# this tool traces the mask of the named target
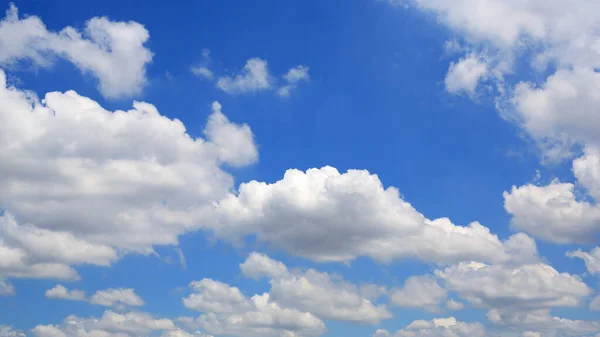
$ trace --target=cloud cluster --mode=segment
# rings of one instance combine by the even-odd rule
[[[429,321],[423,320],[418,320],[414,321],[404,328],[392,333],[386,330],[380,329],[376,331],[373,337],[414,337],[418,336],[423,337],[436,337],[441,336],[464,337],[480,337],[489,336],[484,327],[481,323],[469,323],[458,321],[453,317],[449,317],[447,318],[437,318]]]
[[[359,287],[349,283],[338,276],[310,269],[303,271],[291,271],[282,263],[272,259],[264,254],[252,253],[240,267],[244,275],[257,279],[264,277],[268,278],[271,286],[269,295],[272,300],[283,306],[297,309],[303,311],[310,312],[323,319],[354,322],[366,324],[378,324],[381,320],[393,317],[385,305],[377,305],[372,302],[372,298],[367,298]]]
[[[291,68],[282,77],[284,82],[281,86],[275,76],[270,73],[267,60],[255,57],[247,60],[243,68],[239,71],[231,76],[220,76],[216,81],[216,87],[226,93],[232,95],[255,93],[263,91],[271,91],[275,90],[280,97],[289,97],[292,90],[296,88],[298,84],[303,81],[309,81],[309,67],[301,65]],[[213,80],[214,76],[213,72],[205,63],[209,59],[208,52],[205,52],[203,57],[205,60],[204,64],[193,66],[190,71],[195,75],[208,80]]]
[[[145,304],[143,300],[130,288],[111,288],[103,290],[99,290],[88,299],[84,291],[76,289],[68,289],[59,283],[53,288],[47,290],[44,297],[58,299],[80,301],[87,301],[92,304],[108,307],[112,307],[117,306],[121,307],[130,306],[141,306]]]
[[[200,281],[194,281],[190,285],[194,292],[183,300],[184,304],[187,308],[199,311],[203,313],[195,320],[188,321],[201,327],[208,332],[215,335],[240,336],[262,336],[266,337],[285,336],[303,337],[320,336],[325,330],[325,325],[320,319],[310,313],[282,307],[273,302],[269,294],[255,295],[250,298],[245,297],[238,288],[210,279],[204,279]]]
[[[95,336],[112,337],[130,337],[144,335],[149,335],[154,332],[177,330],[173,320],[162,318],[156,318],[149,314],[141,312],[137,312],[117,313],[107,309],[100,318],[91,317],[87,318],[83,318],[72,315],[66,318],[62,324],[58,325],[39,325],[33,328],[32,332],[35,337],[91,337]]]
[[[133,21],[125,22],[110,21],[107,17],[95,17],[86,22],[83,32],[69,26],[58,32],[49,31],[39,17],[33,16],[19,18],[18,9],[11,3],[5,18],[0,21],[0,66],[16,66],[19,61],[26,60],[38,66],[45,67],[51,66],[55,58],[59,57],[67,60],[84,73],[88,73],[98,79],[98,88],[103,95],[109,98],[118,98],[138,94],[146,83],[146,67],[151,62],[153,54],[145,45],[150,35],[143,25]]]
[[[600,4],[591,0],[580,1],[575,5],[558,0],[544,1],[463,0],[450,2],[431,0],[388,0],[393,4],[407,4],[425,12],[434,14],[438,21],[458,34],[459,38],[447,43],[446,49],[465,54],[456,62],[451,62],[446,77],[446,89],[451,93],[465,92],[471,96],[475,95],[481,83],[487,80],[497,88],[496,104],[503,116],[519,125],[538,146],[544,162],[565,160],[580,155],[573,162],[573,170],[576,180],[587,192],[587,200],[576,197],[573,184],[554,181],[546,186],[524,185],[505,193],[505,208],[513,216],[512,223],[514,227],[546,240],[558,243],[580,243],[598,238],[600,231],[600,211],[597,205],[600,182],[599,148],[600,144],[599,121],[600,101],[597,94],[600,83],[600,74],[596,71],[600,66],[600,37],[597,33],[600,28]],[[536,80],[525,81],[515,74],[515,64],[528,64]]]

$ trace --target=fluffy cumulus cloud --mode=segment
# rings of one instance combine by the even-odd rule
[[[181,121],[162,116],[152,104],[136,102],[130,111],[107,111],[96,102],[73,91],[48,93],[41,101],[31,93],[7,85],[5,73],[0,70],[0,182],[3,187],[0,191],[0,203],[5,211],[0,217],[0,277],[35,277],[75,279],[79,276],[70,266],[79,264],[110,265],[127,251],[152,252],[152,245],[175,245],[180,233],[198,228],[201,207],[226,196],[233,184],[233,178],[219,167],[223,164],[242,166],[255,162],[258,155],[252,132],[248,126],[233,124],[222,114],[220,104],[215,103],[205,130],[206,138],[190,137]]]
[[[366,297],[365,293],[358,287],[349,283],[338,276],[310,269],[303,271],[291,271],[281,262],[274,260],[263,254],[252,253],[241,266],[243,274],[256,279],[263,277],[268,278],[271,288],[269,295],[271,299],[282,306],[312,313],[320,318],[328,320],[337,320],[369,324],[378,324],[382,319],[392,318],[391,314],[384,305],[376,305],[370,300],[378,295]]]
[[[581,249],[577,250],[578,251],[567,252],[567,256],[574,258],[578,258],[584,261],[585,265],[587,269],[590,274],[600,274],[600,247],[596,247],[589,252],[582,251]]]
[[[81,32],[72,27],[67,27],[58,32],[49,31],[39,17],[33,16],[19,17],[17,8],[11,3],[4,19],[0,20],[0,65],[7,66],[13,66],[22,60],[30,61],[39,66],[46,67],[50,66],[55,58],[60,57],[69,61],[84,73],[88,73],[98,79],[98,88],[105,97],[116,98],[133,95],[139,93],[146,82],[146,67],[152,59],[153,54],[145,45],[150,35],[143,25],[133,21],[125,22],[110,21],[107,17],[95,17],[86,22],[85,29]]]
[[[103,306],[109,307],[117,305],[117,304],[131,306],[140,306],[144,305],[144,301],[136,294],[133,289],[127,288],[109,288],[111,289],[101,290],[96,292],[90,299],[90,303]]]
[[[439,304],[447,298],[447,291],[439,285],[437,280],[432,277],[426,276],[412,276],[406,280],[403,287],[399,289],[392,289],[390,296],[391,303],[397,306],[406,307],[419,307],[431,311],[440,311]],[[455,309],[459,303],[452,301],[449,305]]]
[[[566,183],[554,180],[549,185],[541,186],[530,184],[518,187],[513,186],[512,191],[504,193],[505,208],[512,216],[511,222],[514,227],[550,241],[561,243],[579,243],[596,242],[600,233],[600,207],[597,203],[600,197],[600,153],[592,147],[587,147],[584,154],[579,158],[574,160],[572,169],[578,184]],[[588,193],[587,198],[581,196],[582,193],[578,191],[577,186],[581,187],[583,194]]]
[[[156,318],[149,314],[141,312],[136,312],[118,313],[108,310],[99,318],[93,317],[83,318],[72,315],[66,318],[62,324],[58,325],[38,325],[32,329],[33,335],[37,337],[129,337],[145,335],[149,335],[155,332],[176,330],[176,326],[172,320],[163,318]]]
[[[591,294],[589,287],[580,279],[576,276],[565,273],[560,273],[550,266],[542,263],[524,265],[517,267],[509,267],[501,265],[487,265],[473,262],[469,263],[464,262],[435,272],[436,276],[441,279],[445,288],[456,293],[473,305],[479,307],[490,308],[535,309],[554,307],[575,307],[580,304],[582,300]]]
[[[560,243],[581,242],[585,243],[594,240],[594,236],[600,231],[600,207],[587,201],[579,200],[575,193],[575,185],[570,183],[562,183],[556,180],[548,185],[540,186],[530,184],[518,187],[514,186],[510,192],[504,192],[504,208],[512,215],[511,224],[517,229],[526,231],[540,238]]]
[[[532,261],[537,259],[537,249],[534,241],[525,234],[517,234],[505,241],[501,240],[486,227],[476,222],[464,227],[455,225],[445,218],[430,220],[426,218],[400,197],[399,191],[393,187],[385,188],[377,176],[364,170],[350,170],[343,174],[331,166],[318,169],[310,169],[305,172],[292,169],[287,171],[282,179],[273,183],[253,181],[241,184],[237,194],[230,194],[219,201],[205,218],[205,223],[217,236],[235,241],[252,234],[260,241],[285,250],[292,254],[318,261],[350,261],[359,256],[367,256],[379,261],[389,261],[401,258],[412,257],[443,264],[469,260],[486,262],[505,261]],[[327,238],[336,237],[334,241]]]
[[[250,58],[246,63],[240,73],[232,77],[228,76],[220,77],[216,84],[218,88],[229,94],[236,94],[261,91],[271,89],[273,85],[273,78],[269,73],[267,61],[259,58]]]
[[[445,86],[449,93],[459,93],[463,92],[470,95],[474,95],[479,84],[488,74],[488,67],[485,61],[479,56],[475,54],[471,54],[466,56],[457,62],[451,64],[445,79]]]
[[[484,327],[481,323],[470,323],[458,321],[453,317],[446,318],[437,318],[429,321],[423,320],[418,320],[414,321],[404,328],[392,333],[386,330],[380,329],[376,331],[373,337],[442,337],[480,337],[489,336]]]
[[[45,296],[48,298],[81,301],[87,301],[92,304],[108,307],[118,307],[123,308],[129,306],[141,306],[145,304],[141,297],[137,295],[133,289],[127,288],[111,288],[97,291],[90,297],[88,299],[84,291],[76,289],[69,289],[59,283],[58,285],[46,291]]]
[[[282,307],[273,301],[268,293],[253,296],[249,298],[243,295],[239,289],[211,279],[204,279],[200,281],[193,281],[190,286],[194,292],[183,300],[184,304],[187,308],[203,313],[196,319],[183,319],[188,325],[201,327],[209,333],[215,335],[260,337],[280,336],[301,337],[320,336],[325,330],[325,325],[320,319],[310,313]]]
[[[86,301],[86,296],[84,291],[76,289],[71,290],[60,284],[59,284],[52,288],[48,289],[45,293],[45,297],[49,298],[58,299],[72,300],[79,301]]]

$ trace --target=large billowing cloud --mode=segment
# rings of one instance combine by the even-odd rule
[[[136,102],[130,111],[107,111],[94,101],[73,91],[48,93],[41,101],[31,93],[7,86],[4,72],[0,71],[0,182],[3,187],[0,191],[0,207],[6,210],[0,218],[0,275],[16,277],[43,277],[73,279],[79,276],[70,266],[83,263],[105,266],[111,264],[127,251],[151,252],[153,245],[177,245],[177,235],[200,226],[198,208],[226,196],[233,184],[233,178],[219,167],[223,163],[242,167],[257,160],[258,154],[250,127],[232,123],[222,114],[220,104],[215,102],[205,130],[206,138],[192,138],[179,120],[163,117],[152,104]]]
[[[83,33],[72,27],[67,27],[58,32],[49,31],[39,17],[31,16],[19,18],[17,7],[11,4],[4,19],[0,21],[0,65],[7,66],[13,66],[22,60],[28,60],[39,66],[46,67],[50,66],[55,58],[59,57],[68,60],[84,73],[88,73],[97,78],[99,82],[98,88],[103,95],[110,98],[116,98],[138,94],[146,83],[146,66],[152,59],[153,54],[145,45],[150,35],[143,25],[133,21],[125,22],[110,21],[107,17],[96,17],[88,20]]]
[[[241,185],[237,194],[230,194],[215,204],[210,216],[206,217],[206,225],[214,231],[217,236],[236,241],[247,235],[255,235],[259,241],[264,242],[293,254],[317,261],[350,261],[359,256],[366,256],[382,261],[411,257],[443,264],[469,260],[488,262],[512,261],[516,262],[537,260],[536,243],[524,234],[518,234],[503,242],[486,227],[476,222],[465,227],[453,225],[447,218],[429,220],[401,198],[398,190],[393,187],[385,188],[377,176],[365,170],[351,170],[340,174],[333,166],[305,171],[288,170],[282,180],[272,183],[252,181]]]

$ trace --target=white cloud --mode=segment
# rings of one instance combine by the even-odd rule
[[[161,337],[214,337],[214,336],[202,333],[198,331],[191,333],[181,329],[174,329],[176,330],[171,330],[165,331],[162,335],[161,333]]]
[[[277,94],[282,97],[289,97],[290,91],[294,89],[300,81],[309,81],[309,76],[308,72],[310,67],[299,65],[298,66],[291,68],[286,74],[282,76],[287,83],[287,84],[282,86],[277,90]]]
[[[38,325],[31,330],[36,337],[128,337],[144,335],[148,335],[154,331],[159,331],[172,330],[176,329],[175,324],[170,319],[160,318],[155,318],[149,314],[141,312],[130,312],[122,314],[108,310],[103,313],[102,317],[98,318],[93,317],[87,318],[82,318],[72,315],[66,318],[62,325]]]
[[[523,335],[528,331],[534,331],[543,336],[553,337],[572,336],[596,336],[600,331],[600,321],[595,321],[573,320],[550,315],[550,309],[543,309],[527,311],[508,309],[500,310],[494,309],[487,313],[488,320],[499,327],[506,327],[510,330],[517,329],[523,331]]]
[[[204,66],[195,66],[191,68],[191,72],[195,75],[206,79],[211,80],[215,77],[213,73],[208,67]]]
[[[377,330],[373,337],[414,337],[418,336],[423,337],[439,337],[443,336],[462,337],[483,337],[488,335],[483,325],[479,323],[469,323],[457,321],[453,316],[448,318],[437,318],[429,321],[423,320],[414,321],[404,328],[399,330],[392,334],[386,330]]]
[[[15,293],[15,289],[13,285],[6,280],[4,278],[0,277],[0,296],[5,296],[14,295]]]
[[[7,86],[4,72],[0,71],[0,181],[3,187],[0,191],[0,203],[6,211],[0,218],[0,254],[6,257],[0,260],[0,275],[7,277],[36,277],[74,279],[79,276],[69,265],[83,264],[109,265],[121,257],[116,252],[138,251],[144,253],[152,252],[152,245],[176,245],[178,234],[197,229],[200,224],[200,208],[225,196],[233,185],[233,178],[219,167],[223,163],[239,166],[255,161],[258,155],[250,127],[234,125],[217,108],[213,111],[206,128],[207,139],[189,137],[182,122],[163,117],[150,103],[134,102],[134,108],[128,111],[107,111],[96,102],[72,91],[48,93],[41,102],[31,93]]]
[[[589,305],[589,309],[592,311],[600,311],[600,296],[595,296],[597,297],[593,298]]]
[[[510,192],[504,192],[504,208],[512,215],[511,224],[517,229],[526,231],[538,237],[558,243],[581,242],[588,242],[600,228],[600,208],[585,201],[577,200],[574,190],[575,186],[570,183],[562,183],[556,180],[545,186],[538,186],[530,184],[519,187],[513,186]]]
[[[577,277],[566,273],[560,273],[550,266],[542,263],[511,267],[499,265],[488,265],[472,262],[470,263],[462,263],[434,272],[442,280],[445,289],[455,292],[474,306],[488,308],[503,308],[508,307],[514,309],[542,309],[552,307],[574,307],[580,304],[583,299],[592,293],[586,284]]]
[[[129,288],[111,288],[97,291],[88,299],[84,291],[76,289],[68,289],[59,283],[53,288],[46,291],[45,297],[49,298],[82,301],[86,301],[92,304],[108,307],[118,307],[123,308],[127,306],[141,306],[145,304],[143,300],[137,295],[133,289]]]
[[[53,58],[60,57],[68,60],[84,73],[90,73],[99,80],[98,88],[103,95],[110,98],[116,98],[138,94],[146,82],[146,65],[151,62],[153,54],[145,45],[150,35],[143,25],[133,21],[125,22],[110,21],[105,17],[95,17],[86,22],[85,30],[81,32],[72,27],[67,27],[58,32],[48,31],[39,17],[30,16],[20,19],[16,7],[11,4],[4,19],[0,23],[0,65],[9,66],[13,65],[20,60],[29,60],[38,65],[44,67],[50,66],[53,62]]]
[[[589,273],[592,274],[600,274],[600,246],[593,248],[589,253],[585,252],[580,249],[576,251],[568,252],[566,256],[573,258],[579,258],[583,260]]]
[[[251,298],[246,298],[239,289],[220,282],[209,279],[204,279],[200,281],[194,281],[190,285],[194,292],[182,300],[187,308],[199,311],[204,313],[193,322],[213,335],[219,335],[253,337],[268,337],[291,336],[304,337],[319,336],[326,330],[323,322],[312,314],[282,307],[272,301],[269,294],[255,295]]]
[[[322,319],[347,321],[365,324],[378,324],[382,319],[392,318],[391,314],[384,305],[376,305],[363,295],[358,287],[349,283],[338,276],[310,269],[303,271],[290,271],[280,262],[274,260],[263,254],[252,253],[240,267],[244,275],[254,278],[268,277],[271,287],[269,295],[271,300],[283,307],[296,309],[303,312],[309,312]]]
[[[456,311],[464,309],[465,306],[464,303],[456,301],[453,299],[449,299],[446,303],[446,307],[447,309],[452,311]]]
[[[273,80],[268,70],[267,61],[257,58],[250,58],[246,63],[242,71],[234,77],[220,77],[217,82],[217,88],[218,88],[229,94],[239,94],[271,89]]]
[[[81,290],[75,289],[70,290],[58,283],[54,288],[48,289],[45,293],[45,297],[49,298],[60,299],[79,301],[87,301],[86,297],[85,292]]]
[[[404,286],[400,289],[392,289],[390,293],[390,300],[393,305],[404,307],[416,307],[423,308],[430,311],[440,311],[439,304],[447,298],[447,291],[438,284],[437,280],[429,276],[411,276],[405,281]]]
[[[239,167],[251,164],[258,160],[258,152],[251,129],[248,125],[237,125],[230,122],[225,115],[221,112],[222,108],[221,104],[217,102],[212,102],[212,113],[209,118],[205,129],[205,133],[217,150],[218,158],[223,162]]]
[[[596,204],[600,196],[599,153],[600,144],[599,121],[600,100],[597,94],[600,88],[600,75],[597,71],[600,67],[600,4],[592,0],[582,0],[575,5],[559,0],[506,1],[502,0],[460,0],[449,2],[433,0],[413,0],[403,1],[389,0],[393,4],[403,3],[433,14],[457,35],[461,46],[458,51],[464,52],[464,68],[474,71],[457,71],[460,64],[451,64],[446,80],[462,73],[473,76],[457,76],[455,88],[465,88],[467,92],[475,90],[485,68],[474,55],[486,55],[487,70],[496,81],[498,94],[496,104],[503,116],[515,122],[536,142],[544,162],[561,161],[572,158],[584,148],[584,154],[573,162],[573,171],[577,180],[589,194],[576,199],[573,192],[573,185],[553,183],[545,187],[525,186],[513,189],[510,202],[506,203],[512,214],[514,226],[547,240],[562,243],[583,242],[600,234],[600,209]],[[528,64],[534,74],[524,81],[514,64]],[[587,197],[594,198],[595,202],[582,201]]]
[[[445,85],[448,92],[456,94],[463,92],[473,96],[481,80],[485,79],[489,71],[488,66],[483,58],[475,54],[469,54],[455,63],[451,64],[445,79]]]
[[[25,335],[22,331],[14,330],[10,326],[0,325],[0,337],[25,337]]]
[[[524,234],[518,234],[503,242],[487,228],[476,222],[464,227],[454,225],[447,218],[429,220],[401,198],[398,190],[394,187],[384,188],[378,177],[365,170],[350,170],[342,175],[334,167],[324,167],[320,169],[310,169],[305,172],[289,169],[281,180],[271,184],[254,181],[241,184],[237,194],[231,194],[219,201],[205,217],[205,224],[219,237],[238,242],[244,236],[255,235],[259,241],[281,248],[294,255],[308,258],[317,261],[350,261],[359,256],[367,256],[383,262],[410,256],[442,264],[470,260],[477,260],[486,262],[509,261],[515,263],[537,261],[536,243]],[[334,241],[324,239],[335,236]]]
[[[94,295],[90,297],[90,303],[92,304],[110,307],[117,305],[138,306],[144,305],[144,301],[136,294],[133,289],[127,288],[109,288],[111,289],[101,290],[97,291]]]

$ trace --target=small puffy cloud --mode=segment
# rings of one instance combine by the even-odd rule
[[[212,80],[214,77],[213,73],[208,67],[204,66],[194,66],[191,68],[191,72],[195,75],[209,80]]]
[[[138,306],[144,305],[144,301],[136,294],[133,289],[127,288],[109,288],[111,289],[102,290],[98,291],[90,297],[90,303],[92,304],[110,307],[117,305]]]
[[[409,307],[414,307],[423,308],[430,311],[440,311],[439,304],[447,298],[447,291],[438,284],[437,280],[429,276],[410,276],[405,282],[403,287],[399,289],[392,289],[390,293],[390,301],[394,306]]]
[[[469,95],[475,95],[476,90],[481,80],[485,79],[489,74],[488,66],[485,60],[476,54],[469,54],[455,63],[451,64],[445,79],[446,90],[451,93],[456,94],[463,92]]]
[[[5,296],[14,295],[15,293],[15,289],[13,285],[6,280],[4,278],[0,277],[0,296]]]
[[[590,252],[581,251],[581,249],[571,252],[567,252],[566,256],[573,258],[578,258],[583,260],[589,273],[592,274],[600,274],[600,246],[593,248]]]
[[[85,292],[81,290],[75,289],[70,290],[58,283],[54,288],[48,289],[45,293],[45,297],[49,298],[60,299],[79,301],[87,301],[86,297]]]
[[[243,69],[238,74],[233,77],[225,76],[218,79],[216,84],[218,88],[229,94],[238,94],[268,90],[272,88],[273,80],[270,74],[269,74],[267,61],[259,58],[250,58],[246,63]]]
[[[289,97],[290,91],[294,89],[300,81],[309,81],[309,76],[308,72],[310,67],[299,65],[290,69],[286,74],[282,76],[287,83],[287,84],[282,86],[277,90],[277,94],[282,97]]]
[[[380,329],[376,331],[373,337],[414,337],[418,336],[423,337],[437,337],[441,336],[464,337],[483,337],[488,335],[484,327],[481,323],[470,323],[457,321],[453,316],[448,318],[436,318],[430,321],[422,320],[418,320],[414,321],[404,328],[399,330],[394,333],[390,333],[389,331]]]
[[[217,335],[252,337],[272,337],[287,336],[308,337],[319,336],[325,332],[325,324],[313,314],[283,307],[272,301],[270,294],[256,295],[250,298],[245,297],[238,288],[230,286],[221,282],[208,279],[189,283],[194,293],[183,299],[184,305],[190,309],[199,311],[203,314],[195,320],[184,320],[188,323],[201,327],[210,334]]]
[[[97,78],[99,83],[98,88],[105,97],[116,98],[138,94],[146,83],[146,67],[151,62],[153,54],[145,45],[150,35],[143,25],[133,21],[125,22],[110,21],[107,17],[95,17],[86,22],[85,29],[81,32],[72,27],[66,27],[59,32],[49,31],[39,17],[33,16],[19,17],[17,8],[12,3],[6,13],[6,17],[0,21],[0,65],[9,66],[16,64],[19,60],[28,60],[42,67],[48,67],[53,63],[53,59],[57,57],[63,58],[69,61],[84,73],[88,73]]]
[[[257,279],[261,277],[267,277],[271,286],[269,293],[271,300],[283,307],[296,309],[305,312],[309,312],[323,319],[356,322],[364,324],[376,324],[384,319],[391,318],[392,314],[388,311],[385,305],[376,305],[368,298],[363,296],[363,291],[358,287],[349,283],[338,276],[310,269],[303,271],[291,271],[279,261],[274,260],[263,254],[252,253],[240,267],[244,275]]]
[[[367,256],[379,261],[387,261],[410,257],[442,264],[471,260],[490,262],[510,261],[514,263],[531,262],[538,260],[536,243],[525,234],[516,234],[503,242],[486,227],[476,222],[464,227],[455,225],[447,218],[429,220],[401,198],[399,191],[393,187],[385,188],[377,176],[365,170],[351,170],[343,174],[333,167],[324,167],[319,169],[310,169],[305,172],[293,169],[288,170],[282,179],[273,183],[253,181],[241,184],[237,193],[231,193],[205,212],[204,223],[218,237],[238,242],[245,236],[255,236],[259,241],[281,248],[294,255],[318,261],[350,261],[359,256]],[[335,241],[322,239],[335,236]]]

